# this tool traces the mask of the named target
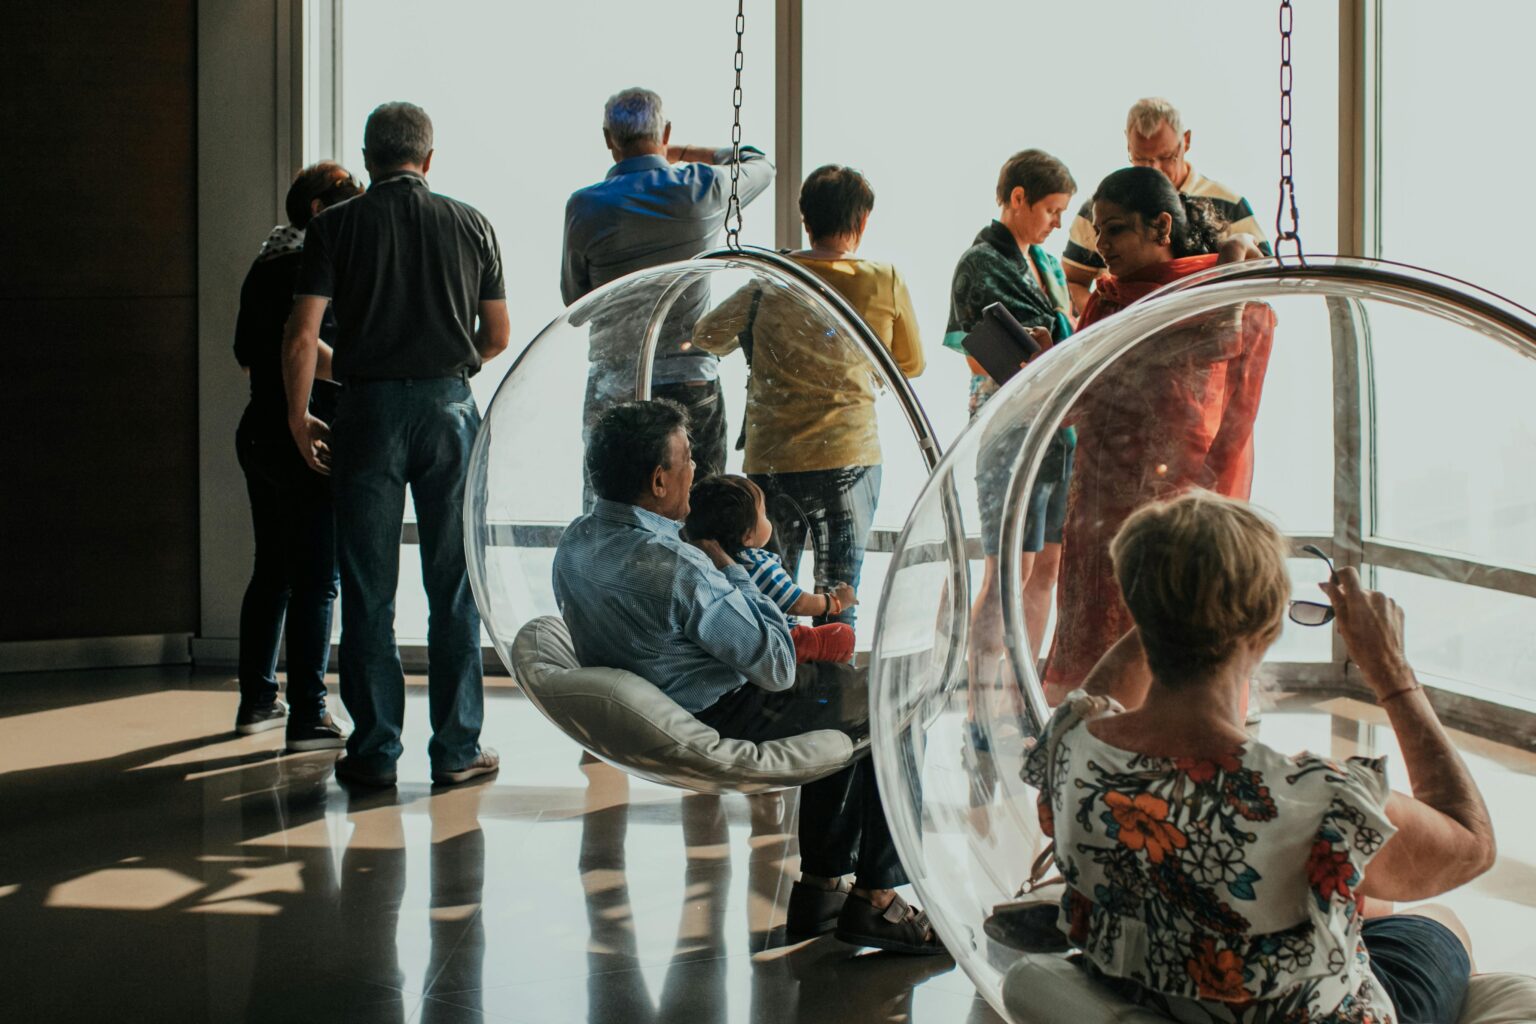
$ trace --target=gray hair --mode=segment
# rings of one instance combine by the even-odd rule
[[[389,170],[409,164],[422,165],[433,148],[433,127],[431,119],[422,108],[409,102],[396,101],[382,104],[375,108],[367,119],[364,134],[364,153],[375,169]]]
[[[623,90],[610,97],[605,104],[603,124],[615,145],[623,147],[635,142],[661,142],[666,124],[661,97],[652,90],[636,87]]]
[[[1156,134],[1161,124],[1166,123],[1175,134],[1182,134],[1183,128],[1180,112],[1167,99],[1160,97],[1146,97],[1138,100],[1130,109],[1127,116],[1126,132],[1134,131],[1144,138]]]

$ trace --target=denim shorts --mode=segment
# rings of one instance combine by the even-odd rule
[[[1051,443],[1029,496],[1022,540],[1022,551],[1038,552],[1048,543],[1061,544],[1066,515],[1067,495],[1073,466],[1074,446],[1068,444],[1064,429]],[[1005,429],[992,444],[984,442],[978,460],[976,478],[984,555],[995,556],[1000,552],[1003,510],[1014,455],[1028,425],[1022,424]]]
[[[1468,985],[1471,967],[1468,953],[1457,937],[1437,920],[1403,913],[1365,920],[1362,927],[1362,938],[1369,954],[1372,971],[1395,1006],[1398,1024],[1449,1024],[1457,1019]]]

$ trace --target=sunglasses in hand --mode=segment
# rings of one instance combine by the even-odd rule
[[[1320,602],[1292,600],[1288,608],[1288,617],[1295,623],[1305,626],[1320,626],[1331,622],[1335,616],[1334,608],[1329,604]],[[1336,578],[1337,573],[1331,558],[1317,546],[1308,543],[1301,550],[1322,560],[1328,566],[1330,582]]]

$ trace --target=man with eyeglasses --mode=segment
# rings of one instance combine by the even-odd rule
[[[1180,112],[1167,100],[1158,96],[1138,100],[1128,112],[1125,130],[1129,164],[1156,168],[1183,194],[1210,199],[1218,215],[1227,223],[1222,237],[1224,241],[1240,235],[1248,236],[1264,257],[1273,254],[1248,200],[1224,185],[1199,174],[1187,160],[1192,132],[1183,126]],[[1081,208],[1072,222],[1062,261],[1074,312],[1080,314],[1094,280],[1105,271],[1105,264],[1096,250],[1097,233],[1092,222],[1091,197]]]

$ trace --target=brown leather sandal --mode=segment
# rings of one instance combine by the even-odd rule
[[[836,938],[849,944],[913,955],[939,955],[947,951],[931,925],[927,914],[906,903],[898,894],[886,908],[877,908],[867,899],[853,892],[848,898],[839,917],[834,934]]]
[[[791,936],[809,936],[825,934],[835,928],[851,887],[846,879],[839,879],[837,887],[831,890],[797,881],[793,884],[787,910],[786,933]]]

